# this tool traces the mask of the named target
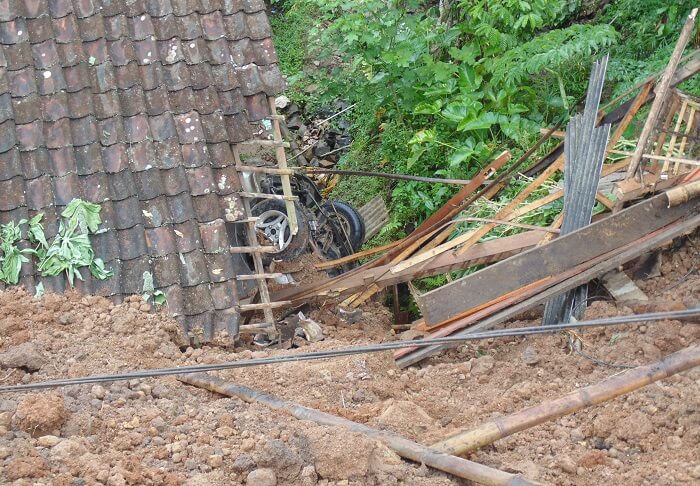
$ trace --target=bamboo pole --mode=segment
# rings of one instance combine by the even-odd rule
[[[494,219],[500,220],[504,220],[512,213],[517,210],[518,206],[524,202],[530,194],[536,190],[548,179],[558,171],[563,169],[564,157],[562,156],[536,178],[503,208],[499,210]],[[463,246],[456,251],[456,255],[460,255],[467,251],[468,249],[496,226],[494,223],[488,223],[476,230],[475,230],[471,238],[464,243]]]
[[[353,421],[281,399],[275,396],[243,386],[235,384],[204,374],[182,375],[177,378],[185,383],[230,397],[236,397],[249,403],[253,402],[262,404],[272,409],[285,412],[300,420],[309,420],[321,425],[343,427],[351,431],[364,434],[381,441],[402,457],[424,464],[459,477],[487,485],[501,486],[532,485],[537,484],[517,475],[498,470],[467,460],[439,452],[390,432],[375,429]]]
[[[669,190],[666,193],[668,200],[669,207],[677,206],[690,200],[700,196],[700,180],[695,180],[697,181],[687,183]]]
[[[603,381],[577,390],[561,397],[485,423],[471,430],[461,432],[431,446],[431,448],[451,454],[461,455],[477,449],[503,438],[543,423],[623,395],[660,380],[700,365],[700,345],[695,345],[676,352],[655,363],[637,367],[623,373],[614,375]]]
[[[655,126],[659,115],[668,95],[670,89],[673,76],[676,71],[682,56],[684,50],[688,42],[694,28],[698,9],[694,8],[690,13],[685,23],[666,69],[663,74],[659,83],[655,98],[653,102],[648,117],[640,135],[637,146],[631,160],[627,173],[628,178],[634,177],[637,173],[647,143]]]

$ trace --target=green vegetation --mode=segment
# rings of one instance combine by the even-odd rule
[[[664,67],[685,18],[695,2],[656,0],[619,0],[611,2],[592,0],[456,0],[439,2],[415,0],[288,0],[273,2],[275,38],[282,69],[289,78],[291,97],[308,107],[327,106],[339,97],[357,105],[351,114],[354,145],[339,167],[454,178],[469,178],[505,148],[518,157],[539,138],[539,128],[567,119],[585,93],[591,63],[608,51],[611,56],[606,94],[618,93]],[[386,194],[392,220],[379,237],[382,241],[398,238],[438,208],[456,191],[454,187],[413,182],[391,182],[346,177],[335,189],[336,196],[360,205],[378,193]],[[526,178],[515,179],[496,202],[473,207],[468,215],[490,217],[525,185]],[[542,225],[549,224],[561,208],[555,203],[522,221]],[[697,85],[690,83],[685,88],[698,92]]]
[[[153,275],[148,271],[144,271],[143,276],[143,284],[142,297],[145,302],[147,302],[152,299],[153,302],[156,307],[159,307],[167,304],[167,297],[165,293],[161,290],[156,290],[154,286]]]
[[[17,222],[10,222],[0,227],[0,281],[12,285],[18,283],[22,264],[30,261],[30,257],[36,257],[38,270],[41,276],[56,276],[64,271],[72,287],[76,278],[83,280],[80,269],[87,266],[93,277],[103,280],[111,276],[112,272],[106,269],[101,258],[96,258],[88,235],[98,233],[101,222],[99,205],[74,198],[62,212],[58,233],[50,243],[46,239],[42,223],[43,214],[39,213],[29,220],[23,219]],[[19,243],[25,238],[32,247],[20,248]],[[43,285],[37,285],[37,295],[43,294]]]

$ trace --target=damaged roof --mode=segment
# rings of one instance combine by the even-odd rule
[[[84,282],[76,283],[79,291],[115,298],[142,291],[144,271],[153,273],[155,287],[166,292],[170,310],[194,325],[205,325],[231,315],[238,269],[244,268],[239,256],[230,257],[224,217],[236,204],[237,177],[230,144],[249,139],[262,130],[259,121],[269,115],[268,97],[278,94],[286,85],[279,69],[263,0],[0,0],[0,224],[44,213],[46,236],[53,237],[58,229],[58,215],[74,197],[102,204],[103,232],[91,237],[96,254],[115,275],[101,282],[83,271]],[[21,281],[30,291],[39,280],[32,261],[22,266]],[[67,286],[63,276],[41,279],[47,290],[62,291]]]

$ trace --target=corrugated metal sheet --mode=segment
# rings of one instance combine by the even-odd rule
[[[590,77],[584,112],[571,118],[565,137],[564,200],[564,218],[561,229],[562,236],[590,224],[610,129],[610,124],[596,127],[598,109],[604,83],[608,59],[607,55],[593,65]],[[548,325],[569,321],[574,314],[579,319],[584,311],[587,298],[587,286],[582,286],[550,300],[546,305],[543,324]]]
[[[383,198],[379,195],[373,198],[370,202],[360,208],[358,211],[364,220],[366,229],[365,236],[365,240],[369,240],[379,232],[389,221],[389,216],[387,208]]]

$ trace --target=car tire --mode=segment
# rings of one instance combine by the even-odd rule
[[[266,264],[275,259],[287,261],[294,260],[307,250],[309,239],[309,224],[307,215],[301,206],[295,203],[298,228],[298,233],[292,237],[287,214],[286,205],[283,201],[275,199],[266,199],[252,206],[251,211],[252,216],[260,219],[256,223],[256,233],[266,241],[262,243],[267,245],[274,244],[278,249],[283,248],[277,253],[263,254],[263,260]]]
[[[354,207],[347,203],[335,200],[337,201],[328,201],[321,206],[322,209],[332,220],[337,221],[341,228],[341,235],[348,238],[353,250],[357,251],[361,248],[364,241],[366,229],[364,221],[362,217]]]

